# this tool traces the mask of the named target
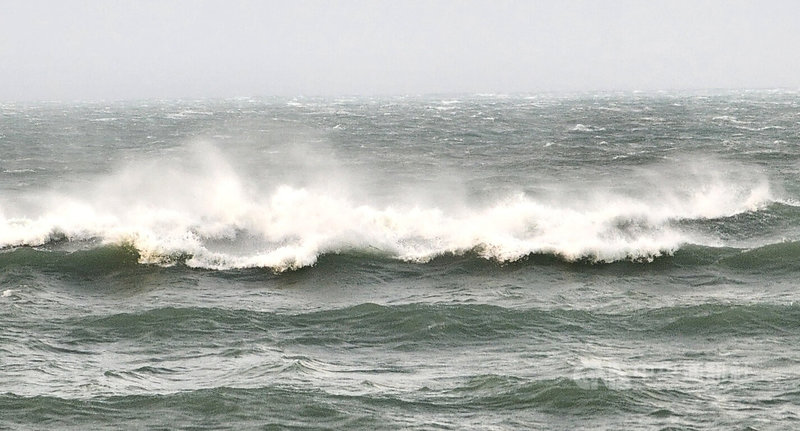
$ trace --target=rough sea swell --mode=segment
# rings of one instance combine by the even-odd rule
[[[765,246],[770,243],[746,241],[756,228],[769,235],[777,219],[789,217],[788,224],[800,214],[792,204],[775,196],[767,180],[751,173],[752,168],[705,160],[708,170],[702,173],[699,163],[669,162],[640,168],[647,178],[613,178],[614,191],[590,183],[575,191],[556,185],[540,190],[537,197],[522,192],[485,198],[479,204],[448,201],[443,208],[433,202],[421,205],[407,197],[383,208],[358,198],[358,191],[313,187],[269,186],[238,174],[216,147],[198,144],[182,151],[191,162],[137,162],[109,176],[88,179],[94,184],[74,192],[47,192],[16,197],[14,202],[3,202],[0,214],[0,247],[46,246],[84,248],[98,243],[129,246],[137,252],[139,263],[169,265],[179,262],[193,268],[222,269],[262,267],[280,271],[313,265],[321,254],[359,253],[422,263],[438,256],[471,254],[500,262],[512,262],[534,254],[551,254],[567,261],[613,262],[621,260],[648,261],[663,255],[670,255],[685,245],[721,247]],[[723,224],[730,233],[726,235],[714,230]]]
[[[0,400],[0,428],[132,428],[249,429],[255,428],[444,429],[666,429],[793,429],[798,423],[800,296],[800,97],[791,91],[730,93],[428,98],[160,101],[101,104],[0,105]]]

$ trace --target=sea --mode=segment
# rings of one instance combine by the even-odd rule
[[[0,429],[182,429],[541,430],[800,429],[800,92],[787,90],[710,91],[428,96],[254,98],[104,102],[0,103]]]

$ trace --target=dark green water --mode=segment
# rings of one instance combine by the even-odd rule
[[[642,94],[508,97],[495,96],[205,101],[0,105],[0,429],[315,429],[794,429],[800,425],[800,195],[800,95],[789,92],[732,92],[700,94]]]

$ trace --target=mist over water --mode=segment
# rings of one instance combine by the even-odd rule
[[[0,428],[112,428],[120,422],[143,428],[257,428],[262,426],[340,428],[591,428],[612,429],[768,427],[795,423],[798,308],[796,282],[800,252],[800,151],[800,98],[793,92],[728,92],[543,96],[468,95],[440,97],[250,99],[67,104],[0,104],[0,322],[0,411]]]
[[[280,2],[241,0],[235,2],[178,0],[168,3],[148,2],[132,4],[85,1],[78,4],[62,4],[44,0],[10,4],[0,19],[0,80],[7,84],[0,88],[1,101],[82,100],[120,100],[142,98],[228,97],[262,95],[376,95],[461,93],[510,93],[540,91],[644,91],[716,88],[800,88],[800,58],[792,54],[800,39],[795,18],[800,12],[796,1],[774,0],[767,2],[707,0],[702,2],[680,0],[620,3],[608,5],[586,0],[572,2],[443,0],[435,3],[415,2],[350,1],[342,4],[315,0]],[[570,125],[594,126],[584,121]]]
[[[767,178],[747,166],[715,160],[667,161],[641,167],[638,174],[606,178],[613,186],[594,185],[588,177],[585,183],[545,185],[538,193],[512,192],[490,193],[482,199],[452,198],[438,201],[434,195],[425,197],[426,189],[445,188],[434,178],[413,179],[401,187],[371,183],[356,179],[335,161],[335,154],[323,163],[312,158],[306,163],[297,152],[283,155],[272,152],[249,169],[226,156],[217,146],[206,142],[178,146],[167,158],[149,156],[125,162],[107,174],[93,175],[78,189],[28,193],[5,204],[0,246],[42,246],[57,240],[81,241],[133,246],[140,255],[140,263],[173,264],[179,260],[191,267],[218,269],[262,267],[280,271],[313,265],[321,254],[355,252],[381,255],[408,261],[425,262],[436,256],[474,252],[485,258],[503,262],[518,260],[532,254],[552,254],[569,261],[585,259],[590,261],[647,260],[676,251],[681,245],[736,245],[674,225],[681,221],[723,218],[763,209],[776,201]],[[383,206],[369,198],[378,195],[393,203]],[[26,212],[13,209],[14,201],[22,199]]]

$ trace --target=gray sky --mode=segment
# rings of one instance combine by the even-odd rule
[[[800,1],[448,1],[110,1],[52,1],[0,0],[0,100],[48,100],[361,94],[480,93],[593,90],[639,90],[719,88],[800,88]]]

